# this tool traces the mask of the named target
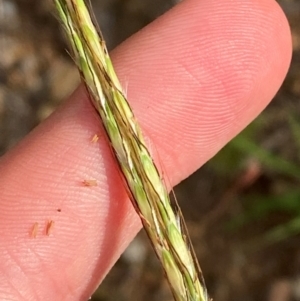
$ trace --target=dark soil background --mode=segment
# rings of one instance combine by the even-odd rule
[[[210,162],[176,188],[175,192],[181,204],[207,283],[210,294],[217,301],[257,301],[283,301],[300,300],[300,190],[299,186],[300,164],[300,26],[300,0],[280,0],[279,3],[287,14],[292,29],[294,46],[293,62],[285,82],[273,102],[256,121]],[[0,0],[0,156],[5,153],[57,107],[78,85],[79,77],[72,61],[66,53],[66,45],[54,15],[51,0]],[[137,237],[117,263],[92,299],[104,301],[118,300],[153,301],[172,300],[167,284],[163,279],[163,274],[143,232]],[[110,49],[163,13],[179,1],[172,0],[93,0],[93,5]]]

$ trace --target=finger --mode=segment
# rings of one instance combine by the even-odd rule
[[[276,92],[286,73],[289,64],[291,50],[289,29],[286,20],[276,3],[272,1],[209,1],[187,0],[133,37],[114,52],[114,62],[124,85],[128,87],[128,96],[143,130],[152,142],[151,146],[158,154],[168,178],[173,185],[190,174],[214,154],[254,118],[267,104]],[[21,143],[1,160],[0,188],[2,193],[0,205],[0,284],[0,299],[21,300],[85,300],[104,276],[139,229],[140,224],[127,198],[97,116],[81,88],[71,99]],[[98,187],[85,187],[81,182],[86,179],[97,179]],[[50,236],[46,235],[48,221],[54,221]],[[98,143],[90,142],[95,133],[99,133],[100,139]],[[36,238],[32,237],[35,225],[37,225]]]

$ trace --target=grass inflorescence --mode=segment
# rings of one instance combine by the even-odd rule
[[[166,186],[146,146],[141,130],[127,101],[115,72],[102,35],[97,29],[83,0],[54,0],[60,18],[64,26],[71,45],[73,56],[95,107],[100,116],[116,159],[128,187],[129,195],[135,209],[139,215],[154,249],[163,267],[174,297],[178,301],[207,301],[208,297],[203,277],[192,247],[189,241],[181,211],[177,204],[171,204]]]

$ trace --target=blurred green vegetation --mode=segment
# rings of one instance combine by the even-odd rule
[[[290,143],[283,145],[281,141],[275,141],[272,143],[264,143],[269,126],[278,125],[277,115],[272,112],[267,111],[260,116],[211,160],[209,164],[212,169],[219,174],[225,177],[229,177],[240,172],[250,160],[254,160],[259,164],[260,172],[260,179],[264,177],[268,178],[267,183],[262,188],[254,183],[250,190],[246,194],[242,195],[241,210],[231,216],[226,222],[226,227],[228,231],[235,232],[240,231],[246,226],[251,226],[251,223],[265,221],[279,214],[284,217],[283,222],[269,227],[262,232],[258,237],[250,239],[261,247],[267,245],[285,240],[295,235],[300,234],[300,184],[300,123],[297,119],[292,109],[285,111],[281,119],[281,126],[275,130],[278,132],[282,131]],[[278,135],[278,140],[282,135]]]

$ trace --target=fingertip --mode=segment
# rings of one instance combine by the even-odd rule
[[[264,109],[277,92],[287,72],[291,58],[291,34],[286,17],[276,2],[269,0],[221,1],[215,0],[209,1],[187,0],[182,2],[167,14],[147,27],[123,44],[114,54],[115,61],[119,76],[126,79],[129,100],[145,132],[150,133],[155,145],[160,149],[160,153],[165,159],[166,168],[170,167],[171,171],[167,172],[173,176],[172,181],[177,182],[181,180],[210,158]],[[171,168],[176,165],[176,172]]]

